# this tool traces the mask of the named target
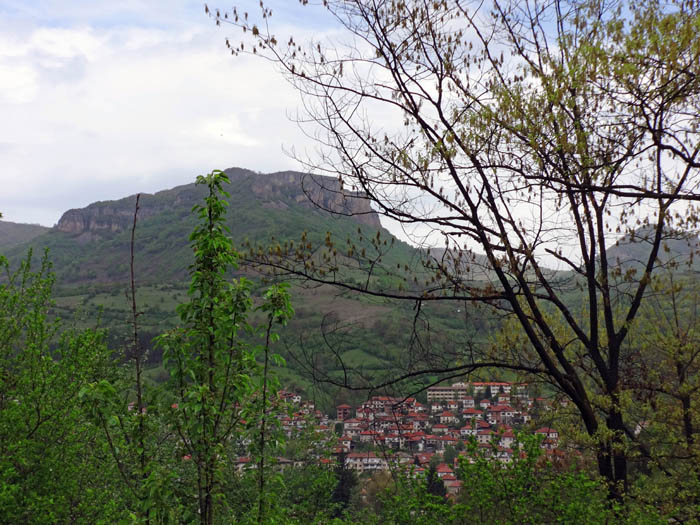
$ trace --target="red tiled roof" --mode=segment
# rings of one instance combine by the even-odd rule
[[[440,463],[436,468],[436,472],[440,473],[441,472],[451,473],[454,471],[445,463]]]
[[[490,412],[511,412],[515,410],[511,407],[507,405],[494,405],[496,406],[491,406],[489,409]]]

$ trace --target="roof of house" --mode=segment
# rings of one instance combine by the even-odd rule
[[[491,412],[513,412],[514,410],[513,408],[507,405],[494,405],[489,408],[490,413]]]
[[[439,463],[436,468],[436,472],[440,473],[442,472],[449,473],[453,473],[453,470],[445,463]]]

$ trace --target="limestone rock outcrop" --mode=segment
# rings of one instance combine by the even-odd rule
[[[294,205],[350,217],[358,223],[376,228],[381,228],[378,214],[371,209],[368,201],[362,194],[342,190],[338,181],[328,177],[318,177],[291,171],[268,174],[260,174],[240,168],[232,168],[226,171],[232,181],[228,192],[247,192],[263,207],[281,209]],[[65,212],[55,227],[59,231],[78,236],[80,240],[86,242],[128,229],[133,221],[133,196],[116,201],[97,202],[81,209],[72,209]],[[191,184],[152,194],[142,194],[139,215],[141,220],[155,215],[175,206],[185,206],[189,208],[201,199],[203,189]]]

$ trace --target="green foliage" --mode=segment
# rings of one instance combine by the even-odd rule
[[[379,511],[375,513],[364,513],[360,514],[367,523],[377,524],[408,525],[428,525],[437,523],[446,524],[462,524],[473,523],[473,517],[461,514],[458,508],[445,503],[444,497],[430,493],[424,480],[414,480],[404,483],[400,483],[391,491],[387,491],[382,498],[383,503]]]
[[[190,236],[196,259],[190,268],[191,278],[188,302],[177,308],[182,327],[160,337],[158,343],[163,348],[165,365],[170,370],[169,393],[172,398],[171,425],[176,428],[182,450],[190,459],[195,471],[197,511],[201,523],[214,523],[217,506],[222,503],[220,489],[225,448],[231,438],[239,432],[245,404],[255,389],[250,378],[257,370],[254,352],[240,337],[244,332],[252,332],[247,319],[252,306],[250,281],[243,279],[228,281],[228,272],[236,263],[236,255],[223,223],[226,203],[220,196],[227,197],[221,186],[228,178],[221,172],[214,172],[206,177],[198,176],[197,183],[207,186],[208,191],[204,205],[196,205],[193,209],[200,221]]]
[[[324,466],[317,455],[309,453],[313,431],[286,445],[285,453],[303,465],[283,469],[277,456],[285,445],[277,416],[276,391],[280,384],[272,369],[284,366],[285,359],[271,350],[280,336],[291,333],[288,323],[294,314],[287,285],[275,285],[262,292],[247,278],[230,279],[238,261],[224,219],[226,174],[215,172],[197,181],[208,190],[203,205],[194,206],[200,221],[190,237],[194,254],[187,302],[177,309],[181,326],[158,339],[167,363],[167,382],[147,386],[136,404],[130,365],[120,366],[111,359],[103,331],[69,329],[51,316],[53,275],[46,255],[39,270],[32,270],[31,254],[12,273],[5,258],[0,260],[5,275],[0,286],[0,523],[184,523],[314,523],[461,524],[475,521],[494,523],[664,523],[670,520],[692,523],[697,515],[697,460],[696,429],[696,335],[691,314],[695,309],[694,288],[671,287],[672,304],[655,310],[676,321],[666,326],[659,323],[634,333],[637,359],[628,368],[622,386],[663,393],[653,398],[662,411],[624,393],[625,409],[648,422],[640,431],[649,448],[622,503],[610,504],[605,486],[586,472],[548,461],[534,438],[515,444],[514,460],[505,463],[488,458],[475,443],[468,447],[457,472],[463,483],[459,496],[449,496],[432,463],[426,477],[413,479],[401,472],[381,472],[359,483],[353,471],[346,470],[342,456],[335,468]],[[382,336],[397,340],[403,335],[394,316],[386,316],[375,324]],[[365,333],[345,354],[362,362],[372,341]],[[234,459],[243,452],[252,455],[249,471],[237,472]],[[371,366],[381,369],[395,357],[389,348],[387,360],[375,359]],[[457,451],[449,447],[442,459],[450,464]],[[86,294],[84,304],[91,305],[98,293]],[[173,288],[155,287],[155,291],[173,295]],[[317,314],[307,311],[303,318],[317,320]],[[642,389],[637,383],[642,377],[649,381]],[[643,366],[655,372],[638,375]],[[458,328],[451,319],[442,326]],[[682,288],[693,298],[678,296]],[[361,307],[377,307],[370,300]]]
[[[329,523],[337,507],[330,500],[330,496],[337,478],[329,467],[310,463],[298,466],[284,468],[277,476],[271,477],[266,490],[274,496],[269,500],[264,523],[275,524],[304,525],[314,523]],[[258,473],[251,469],[231,477],[227,484],[226,497],[231,499],[232,513],[230,517],[231,521],[240,524],[260,523],[258,512]]]
[[[584,472],[546,461],[536,439],[522,439],[511,462],[503,463],[487,458],[473,442],[456,471],[463,484],[460,495],[446,498],[445,485],[437,478],[433,464],[426,477],[413,479],[400,473],[380,473],[359,484],[353,471],[346,470],[342,456],[335,468],[320,465],[303,447],[311,442],[311,435],[287,447],[304,465],[280,469],[275,456],[282,441],[275,414],[276,380],[266,365],[281,359],[270,352],[276,337],[272,326],[285,324],[293,314],[286,286],[272,286],[257,309],[267,320],[256,329],[246,320],[253,307],[248,280],[227,280],[225,266],[236,262],[225,240],[217,240],[216,216],[223,208],[213,199],[201,217],[208,226],[192,236],[197,245],[189,303],[180,309],[183,328],[162,337],[172,377],[162,388],[146,389],[143,411],[134,410],[126,366],[115,376],[101,331],[67,330],[48,316],[53,278],[46,256],[39,271],[31,271],[31,255],[13,275],[2,260],[8,283],[0,288],[2,382],[0,392],[0,523],[117,522],[178,523],[209,519],[209,523],[270,523],[465,524],[477,519],[493,523],[663,523],[656,509],[643,503],[671,495],[667,484],[652,476],[640,477],[632,497],[646,496],[611,509],[604,486]],[[256,468],[238,474],[232,462],[247,441]],[[134,437],[140,424],[144,425],[147,464],[140,464],[143,451]],[[255,337],[263,337],[265,344],[254,344]],[[214,176],[207,181],[216,189]]]
[[[655,509],[629,501],[622,507],[612,504],[604,483],[592,477],[578,465],[565,465],[548,461],[540,447],[540,440],[535,437],[525,437],[513,445],[519,449],[510,462],[502,462],[488,457],[499,448],[495,445],[485,450],[473,442],[460,459],[457,475],[462,482],[460,493],[446,496],[445,486],[435,473],[435,466],[431,465],[425,476],[414,477],[397,471],[376,495],[369,497],[374,478],[366,483],[358,504],[353,511],[345,514],[343,523],[357,523],[403,525],[425,524],[466,525],[474,523],[523,524],[637,524],[660,525],[666,522]]]
[[[278,337],[272,326],[286,324],[293,314],[286,285],[276,285],[268,289],[258,310],[267,317],[267,323],[255,329],[247,319],[253,311],[252,282],[244,278],[229,279],[238,259],[224,223],[227,193],[221,189],[228,179],[221,171],[196,180],[209,189],[203,204],[192,208],[200,220],[190,236],[194,254],[188,300],[177,308],[181,326],[159,337],[158,344],[162,352],[169,379],[161,385],[145,385],[140,378],[139,359],[135,359],[136,385],[130,380],[132,363],[126,364],[118,381],[100,380],[83,389],[80,395],[107,439],[107,449],[119,472],[123,492],[131,496],[126,506],[135,522],[183,522],[198,521],[209,524],[227,522],[238,512],[234,507],[235,499],[227,497],[232,485],[227,471],[236,455],[244,451],[258,459],[258,490],[253,499],[259,502],[259,515],[266,502],[273,500],[263,482],[269,477],[274,482],[276,476],[265,462],[277,449],[281,439],[275,414],[277,381],[270,371],[270,362],[283,367],[283,359],[269,350]],[[265,345],[254,344],[256,337],[264,337]],[[132,352],[139,352],[137,342]]]
[[[64,327],[60,321],[50,319],[51,295],[54,278],[48,258],[44,256],[38,270],[32,270],[32,256],[31,251],[16,271],[11,272],[7,260],[0,257],[0,267],[7,280],[0,287],[0,521],[4,523],[53,523],[74,521],[87,522],[116,519],[121,513],[121,496],[113,492],[114,471],[99,460],[104,451],[99,430],[88,421],[78,402],[79,391],[87,383],[108,374],[109,355],[100,329],[79,331]]]
[[[426,491],[430,494],[442,498],[446,497],[446,489],[444,483],[441,478],[438,477],[435,464],[431,462],[428,470],[426,474]]]
[[[203,204],[193,208],[200,221],[190,236],[195,258],[190,270],[189,301],[177,308],[182,327],[158,338],[158,344],[163,349],[164,361],[171,374],[168,386],[172,409],[169,423],[177,430],[180,446],[194,467],[197,490],[198,515],[201,522],[210,524],[233,512],[230,502],[223,497],[222,484],[227,450],[236,450],[235,441],[247,442],[258,461],[258,519],[262,521],[270,498],[264,484],[268,474],[266,458],[280,440],[272,400],[276,398],[277,381],[270,376],[270,364],[283,365],[282,357],[270,353],[270,346],[279,338],[272,329],[274,325],[284,325],[294,315],[286,285],[276,285],[268,288],[258,309],[268,318],[264,328],[255,330],[248,320],[253,309],[252,282],[243,277],[231,280],[230,273],[237,265],[237,256],[224,221],[228,195],[222,186],[230,181],[221,170],[205,176],[198,177],[197,184],[206,186],[208,191]],[[264,345],[253,344],[252,338],[256,336],[264,336]]]
[[[484,451],[473,440],[467,448],[466,455],[461,457],[457,474],[464,485],[458,499],[458,510],[483,522],[511,524],[530,523],[555,523],[566,524],[589,523],[609,523],[612,517],[604,484],[591,478],[589,474],[574,467],[558,467],[545,458],[537,436],[520,436],[513,444],[513,459],[506,464],[491,457],[500,448],[495,444]]]
[[[350,504],[353,492],[358,483],[357,477],[353,471],[349,469],[345,463],[346,459],[345,453],[339,454],[335,469],[336,484],[331,496],[331,502],[336,505],[335,517],[339,517],[342,513]]]
[[[183,467],[181,454],[172,440],[172,432],[168,425],[167,414],[161,408],[162,391],[156,388],[144,388],[142,392],[142,406],[140,411],[134,393],[136,389],[129,365],[118,367],[118,376],[110,379],[102,379],[85,386],[79,394],[87,416],[99,427],[104,444],[104,455],[102,463],[118,470],[118,493],[123,496],[122,505],[136,523],[151,521],[159,523],[183,520],[188,514],[179,497],[192,477]]]

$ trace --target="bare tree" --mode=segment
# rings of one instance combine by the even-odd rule
[[[359,264],[357,252],[330,241],[318,250],[305,243],[264,254],[263,261],[286,271],[363,292],[422,301],[449,300],[482,302],[510,313],[521,327],[529,349],[503,349],[495,363],[543,375],[574,403],[586,431],[597,444],[597,465],[615,499],[622,498],[627,488],[628,454],[635,443],[621,403],[629,384],[621,379],[630,330],[644,302],[666,237],[696,226],[699,175],[700,43],[695,30],[700,19],[699,7],[695,1],[499,0],[484,3],[461,0],[327,0],[322,3],[340,36],[300,44],[293,38],[277,38],[270,30],[271,11],[263,5],[256,21],[242,12],[212,12],[217,24],[231,23],[245,30],[244,43],[226,42],[233,53],[252,52],[271,60],[300,92],[305,108],[298,121],[324,146],[320,155],[306,162],[315,173],[333,173],[346,187],[365,192],[378,212],[399,223],[442,238],[446,249],[430,260],[428,280],[392,290],[370,279],[358,284],[342,282],[341,264]],[[609,247],[624,234],[641,229],[647,250],[638,266],[620,266]],[[467,256],[471,249],[484,253],[484,260]],[[386,249],[379,239],[373,245],[379,255]],[[483,263],[484,269],[474,278],[474,268]],[[581,289],[572,302],[571,289]],[[482,365],[474,361],[462,370]]]

